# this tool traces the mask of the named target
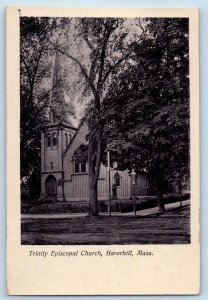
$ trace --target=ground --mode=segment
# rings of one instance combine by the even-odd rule
[[[185,244],[190,243],[190,206],[185,206],[174,209],[163,214],[143,217],[139,216],[115,216],[109,217],[105,216],[93,217],[58,218],[22,218],[22,244],[43,245],[84,245],[137,244]]]

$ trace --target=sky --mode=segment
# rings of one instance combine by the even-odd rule
[[[76,63],[75,63],[64,55],[62,55],[62,60],[60,63],[63,69],[64,74],[65,86],[65,101],[74,105],[75,111],[75,117],[71,117],[69,118],[72,124],[77,127],[81,119],[84,115],[85,110],[92,96],[91,94],[83,96],[83,92],[85,88],[85,81],[80,75],[80,70]],[[67,53],[72,55],[80,60],[81,63],[85,66],[89,73],[91,63],[89,58],[90,50],[86,43],[80,38],[76,39],[75,36],[75,19],[71,19],[67,26],[59,34],[55,33],[53,39],[59,46],[62,49]],[[126,39],[126,43],[129,43],[132,39],[137,40],[142,32],[142,30],[139,25],[144,26],[144,23],[141,19],[141,23],[133,19],[125,19],[122,31],[127,33]],[[115,31],[115,35],[119,35],[119,30]],[[120,56],[119,52],[115,53],[119,59]]]

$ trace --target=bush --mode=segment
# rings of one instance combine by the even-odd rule
[[[88,203],[86,202],[60,203],[56,203],[49,201],[42,203],[41,202],[37,202],[34,204],[26,204],[21,206],[21,213],[24,214],[51,214],[78,213],[87,213],[88,211]]]
[[[89,213],[89,206],[87,201],[82,201],[64,202],[56,202],[49,200],[46,202],[36,202],[28,204],[22,204],[21,209],[21,214],[54,214],[75,213]],[[123,200],[111,200],[111,212],[119,212],[124,213],[133,211],[134,207],[134,199],[127,199]],[[157,205],[156,197],[147,197],[136,197],[136,210],[140,210],[150,208],[158,206]],[[179,201],[183,201],[189,199],[191,195],[188,194],[180,196],[171,195],[167,195],[164,199],[164,204],[173,203]],[[107,214],[108,208],[108,200],[103,200],[98,202],[99,212],[106,212]]]

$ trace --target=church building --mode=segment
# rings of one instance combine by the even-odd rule
[[[89,197],[88,170],[88,163],[75,161],[72,156],[76,150],[81,144],[85,143],[85,138],[88,132],[88,129],[86,123],[82,122],[77,129],[64,123],[61,122],[47,125],[41,133],[41,198],[46,199],[62,201],[77,201],[84,200],[88,201]],[[131,199],[134,195],[139,196],[147,196],[154,195],[155,191],[148,177],[137,173],[134,180],[133,179],[128,170],[120,172],[118,168],[110,168],[110,189],[112,194],[113,183],[117,188],[117,195],[118,199]],[[98,200],[107,200],[109,196],[109,181],[108,168],[101,164],[98,186]]]
[[[88,132],[87,124],[83,121],[76,129],[64,116],[65,107],[64,90],[64,83],[63,68],[61,68],[62,60],[61,54],[57,52],[56,54],[53,81],[53,85],[57,87],[52,92],[50,112],[50,122],[42,129],[41,136],[41,200],[68,201],[88,201],[89,197],[88,170],[88,163],[76,161],[73,158],[74,153],[81,144],[86,143],[86,136]],[[116,188],[117,198],[121,200],[124,199],[131,199],[133,195],[140,196],[150,196],[155,194],[155,190],[148,177],[137,173],[134,180],[128,170],[120,172],[118,168],[110,168],[110,187],[109,184],[109,172],[107,166],[101,165],[98,186],[98,200],[107,200],[109,196],[109,188],[112,194],[113,183]],[[58,111],[56,108],[55,103],[58,104]]]

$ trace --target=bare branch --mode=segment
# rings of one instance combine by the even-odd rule
[[[108,28],[108,31],[106,27],[105,28],[103,43],[101,54],[100,61],[100,68],[98,77],[98,81],[97,86],[98,84],[98,90],[100,86],[103,78],[103,74],[104,66],[105,62],[106,52],[108,41],[111,35],[115,30],[118,26],[118,23],[115,24],[117,25],[110,27],[112,28]]]
[[[32,86],[34,86],[35,79],[38,69],[41,58],[43,51],[41,48],[39,55],[37,57],[37,63],[33,74],[32,81]]]
[[[21,60],[22,58],[23,63],[25,66],[28,77],[29,83],[30,85],[30,89],[32,85],[32,81],[30,71],[25,59],[22,53],[20,55]]]
[[[93,52],[94,48],[92,44],[89,40],[87,36],[84,34],[82,36],[84,40],[88,46]]]
[[[61,80],[61,77],[55,84],[55,86],[54,84],[50,90],[49,90],[41,97],[33,108],[35,110],[36,107],[50,94],[57,86]]]
[[[141,35],[140,35],[138,40],[137,41],[138,43],[141,39],[141,37],[142,39],[144,35],[145,36],[147,32],[147,28],[142,26],[141,21],[142,20],[138,19],[139,24],[134,24],[137,26],[141,29],[142,32]]]
[[[97,97],[97,92],[94,85],[92,81],[89,77],[87,73],[87,70],[86,69],[79,60],[79,59],[76,58],[70,54],[65,52],[65,51],[56,45],[54,45],[55,49],[59,51],[59,52],[67,57],[73,61],[77,63],[77,64],[80,68],[85,79],[91,90],[95,97]]]
[[[96,68],[97,58],[95,51],[96,53],[95,49],[94,52],[93,50],[94,54],[92,54],[92,60],[90,68],[89,77],[90,79],[91,77],[92,83],[95,79],[96,77],[95,66]]]
[[[109,68],[107,72],[106,72],[102,81],[102,85],[103,85],[112,71],[121,63],[129,56],[127,55],[117,61],[115,64],[110,67]]]
[[[47,66],[40,71],[38,73],[36,76],[34,84],[35,88],[43,79],[44,78],[50,77],[50,67],[52,66]]]
[[[135,24],[138,26],[139,26],[142,31],[142,34],[144,34],[145,30],[143,26],[141,24],[141,19],[139,17],[138,21],[139,25]]]

